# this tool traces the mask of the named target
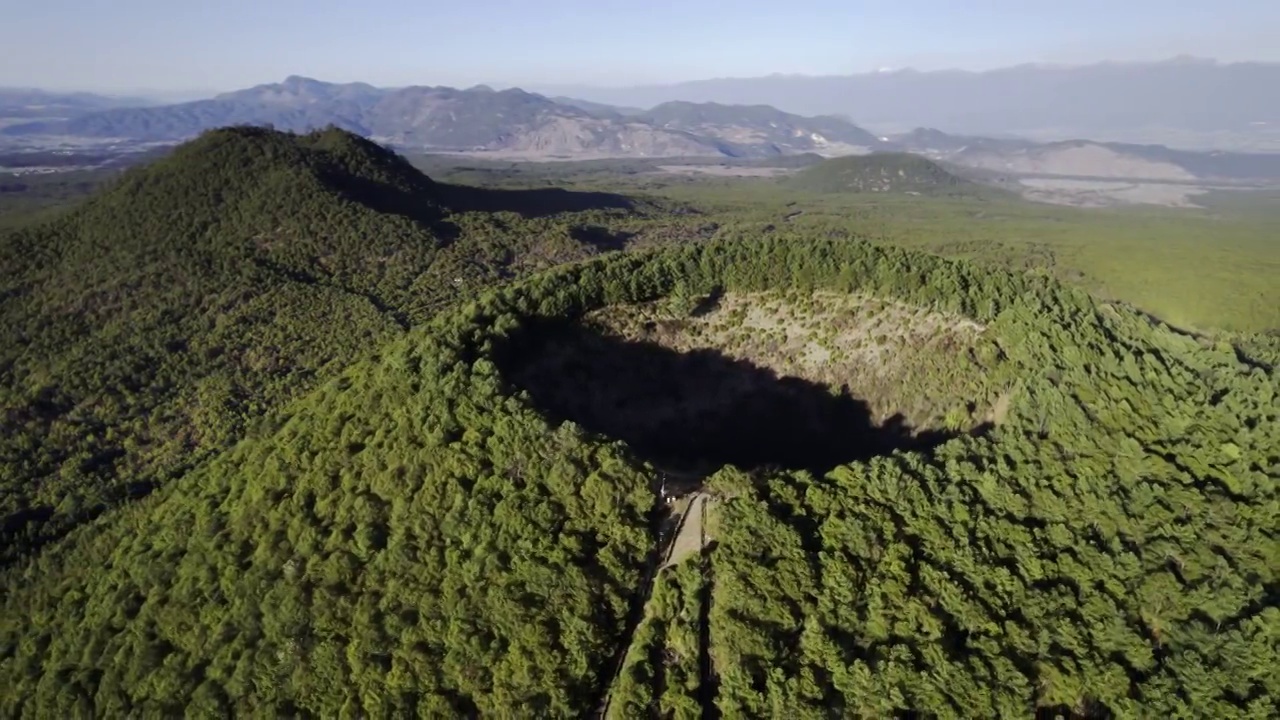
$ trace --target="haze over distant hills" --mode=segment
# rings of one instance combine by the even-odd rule
[[[1183,57],[1161,62],[1135,63],[1107,62],[1082,66],[1023,65],[981,72],[953,70],[922,72],[907,70],[840,76],[784,75],[714,79],[674,84],[619,88],[585,87],[553,87],[546,91],[603,103],[646,107],[673,100],[735,104],[767,104],[789,112],[809,115],[848,114],[878,131],[905,131],[918,126],[938,127],[950,132],[977,134],[1014,134],[1045,140],[1077,137],[1206,147],[1237,148],[1280,149],[1280,67],[1280,63],[1220,63],[1210,60]]]
[[[0,119],[64,119],[98,111],[116,108],[144,106],[153,103],[141,97],[117,97],[84,92],[54,92],[31,88],[16,88],[0,87]]]
[[[735,106],[713,103],[697,103],[677,101],[661,104],[636,117],[660,128],[716,137],[741,145],[752,146],[763,145],[776,147],[780,151],[825,151],[829,154],[845,154],[879,146],[880,139],[845,119],[831,116],[807,118],[787,113],[767,105]]]
[[[1077,139],[1162,144],[1189,149],[1280,151],[1280,93],[1267,91],[1280,85],[1280,63],[1254,62],[1223,63],[1188,56],[1157,62],[1107,62],[1078,66],[1027,64],[986,71],[904,69],[843,76],[772,75],[629,87],[549,86],[535,88],[541,95],[513,89],[496,92],[483,85],[466,90],[420,86],[381,89],[365,83],[332,84],[299,77],[142,112],[135,108],[155,104],[142,99],[0,89],[0,119],[45,121],[16,129],[17,135],[43,134],[159,140],[185,140],[203,130],[230,123],[272,123],[284,128],[308,130],[330,123],[392,143],[455,150],[478,149],[577,154],[588,151],[601,155],[735,155],[744,150],[720,145],[741,131],[700,133],[688,121],[669,126],[655,108],[669,103],[768,106],[789,114],[788,124],[805,115],[844,124],[834,134],[848,133],[852,118],[878,135],[928,127],[963,135],[1016,136],[1041,141]],[[806,143],[804,128],[781,144],[781,151],[822,151],[822,143]],[[517,138],[511,131],[512,122],[524,125]],[[654,130],[677,130],[682,137]],[[498,118],[505,127],[495,133]]]
[[[233,125],[268,126],[301,133],[333,125],[407,152],[472,153],[522,160],[613,158],[765,158],[812,153],[830,157],[888,151],[914,153],[1001,176],[1131,179],[1169,183],[1219,182],[1272,183],[1280,179],[1280,153],[1173,150],[1163,145],[1110,142],[1098,139],[1122,131],[1068,132],[1069,124],[1102,128],[1100,117],[1111,117],[1112,127],[1139,134],[1158,116],[1186,121],[1181,131],[1167,124],[1158,132],[1217,133],[1234,144],[1280,145],[1280,121],[1230,122],[1228,117],[1271,117],[1272,94],[1217,87],[1221,102],[1186,114],[1174,106],[1188,98],[1207,96],[1207,73],[1240,73],[1237,66],[1181,61],[1146,65],[1104,65],[1081,68],[1025,67],[987,73],[893,73],[845,78],[785,77],[705,83],[617,92],[639,92],[636,102],[678,94],[704,95],[716,88],[801,90],[820,81],[873,92],[873,102],[857,102],[857,93],[829,92],[820,99],[780,95],[794,105],[852,112],[805,117],[768,105],[670,100],[643,109],[563,96],[550,97],[517,89],[426,87],[379,88],[366,83],[333,84],[298,76],[193,102],[145,107],[117,107],[123,100],[86,95],[47,101],[43,107],[24,97],[0,109],[0,145],[46,150],[106,143],[123,148],[176,143],[210,129]],[[1151,80],[1169,92],[1178,72],[1190,73],[1179,97],[1143,105],[1127,99],[1104,107],[1097,96]],[[909,98],[916,97],[918,116],[951,120],[881,137],[870,133],[849,118],[905,117]],[[1049,117],[1055,105],[1064,107],[1059,130],[1030,131],[1027,135],[1062,134],[1063,139],[1046,141],[1004,134],[955,132],[967,126],[1009,128]],[[1036,87],[993,96],[1001,82],[1007,89],[1027,82]],[[1280,87],[1280,66],[1250,65],[1258,73],[1273,72]],[[1090,73],[1104,73],[1111,81],[1087,84]],[[1011,119],[998,122],[996,107],[1003,103]],[[726,90],[717,96],[746,97]]]
[[[463,90],[443,87],[378,88],[363,83],[335,84],[294,76],[281,83],[263,85],[202,100],[159,107],[116,109],[59,120],[20,123],[3,130],[10,138],[40,136],[123,139],[148,142],[184,140],[212,128],[236,124],[271,125],[281,130],[304,131],[332,125],[399,147],[437,151],[490,151],[542,157],[569,156],[763,156],[828,149],[846,154],[878,142],[875,137],[846,120],[835,118],[808,119],[767,108],[735,109],[679,103],[661,106],[638,116],[592,104],[571,105],[517,89],[499,91],[483,86]]]
[[[1200,180],[1257,182],[1269,183],[1280,179],[1280,154],[1179,150],[1160,145],[1145,145],[1076,139],[1045,143],[1013,138],[991,138],[948,134],[932,128],[918,128],[909,133],[891,136],[888,143],[896,149],[945,160],[952,164],[1013,175],[1120,178],[1181,182]]]

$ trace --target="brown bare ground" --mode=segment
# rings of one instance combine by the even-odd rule
[[[669,301],[606,308],[589,315],[586,321],[627,339],[652,342],[680,352],[708,349],[773,370],[779,377],[796,377],[847,392],[865,401],[877,423],[898,415],[912,427],[941,427],[960,423],[960,414],[974,426],[990,418],[999,392],[984,383],[985,369],[972,360],[994,344],[983,326],[962,316],[858,294],[821,292],[789,296],[778,293],[726,294],[711,309],[700,313],[682,312]]]
[[[703,522],[709,500],[709,496],[704,493],[696,493],[688,499],[688,505],[663,567],[675,565],[701,552],[707,539]]]

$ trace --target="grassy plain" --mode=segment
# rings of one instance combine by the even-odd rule
[[[1108,208],[1079,208],[1030,202],[996,190],[970,197],[869,193],[819,193],[802,190],[786,179],[662,172],[671,161],[634,160],[545,163],[501,163],[471,158],[437,158],[415,158],[415,163],[434,177],[478,184],[519,187],[554,185],[571,189],[602,190],[659,197],[689,206],[723,228],[738,227],[745,233],[772,226],[771,232],[847,232],[885,243],[1006,268],[1044,271],[1104,298],[1130,304],[1177,328],[1206,334],[1280,332],[1280,190],[1216,191],[1194,199],[1200,207],[1180,208],[1145,205]],[[720,163],[755,168],[765,160]],[[801,157],[787,164],[794,169],[810,164]]]
[[[1238,193],[1211,197],[1204,208],[1131,207],[1108,209],[1087,209],[1037,204],[1015,199],[968,199],[850,194],[840,195],[797,193],[773,183],[742,181],[671,185],[664,193],[731,218],[748,219],[780,227],[784,222],[798,231],[844,230],[876,241],[1009,268],[1041,269],[1103,297],[1131,304],[1174,326],[1188,330],[1258,332],[1280,329],[1280,203],[1270,196]]]
[[[74,171],[44,174],[24,174],[0,173],[0,232],[51,219],[86,198],[105,182],[117,174],[115,170],[95,170],[91,171]]]

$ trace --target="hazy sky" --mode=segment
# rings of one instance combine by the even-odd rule
[[[1184,53],[1230,59],[1280,60],[1280,0],[671,0],[0,0],[0,85],[119,91],[234,89],[299,74],[332,81],[364,80],[378,85],[494,83],[500,85],[596,84],[615,85],[775,73],[842,74],[892,67],[981,69],[1024,62],[1077,62],[1165,58]]]

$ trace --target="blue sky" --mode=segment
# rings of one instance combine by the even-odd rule
[[[117,91],[234,89],[298,74],[334,81],[364,80],[379,85],[488,83],[531,87],[567,84],[622,85],[775,73],[844,74],[893,67],[981,69],[1019,63],[1157,59],[1184,53],[1228,59],[1280,60],[1280,0],[856,0],[250,0],[0,0],[0,85]]]

